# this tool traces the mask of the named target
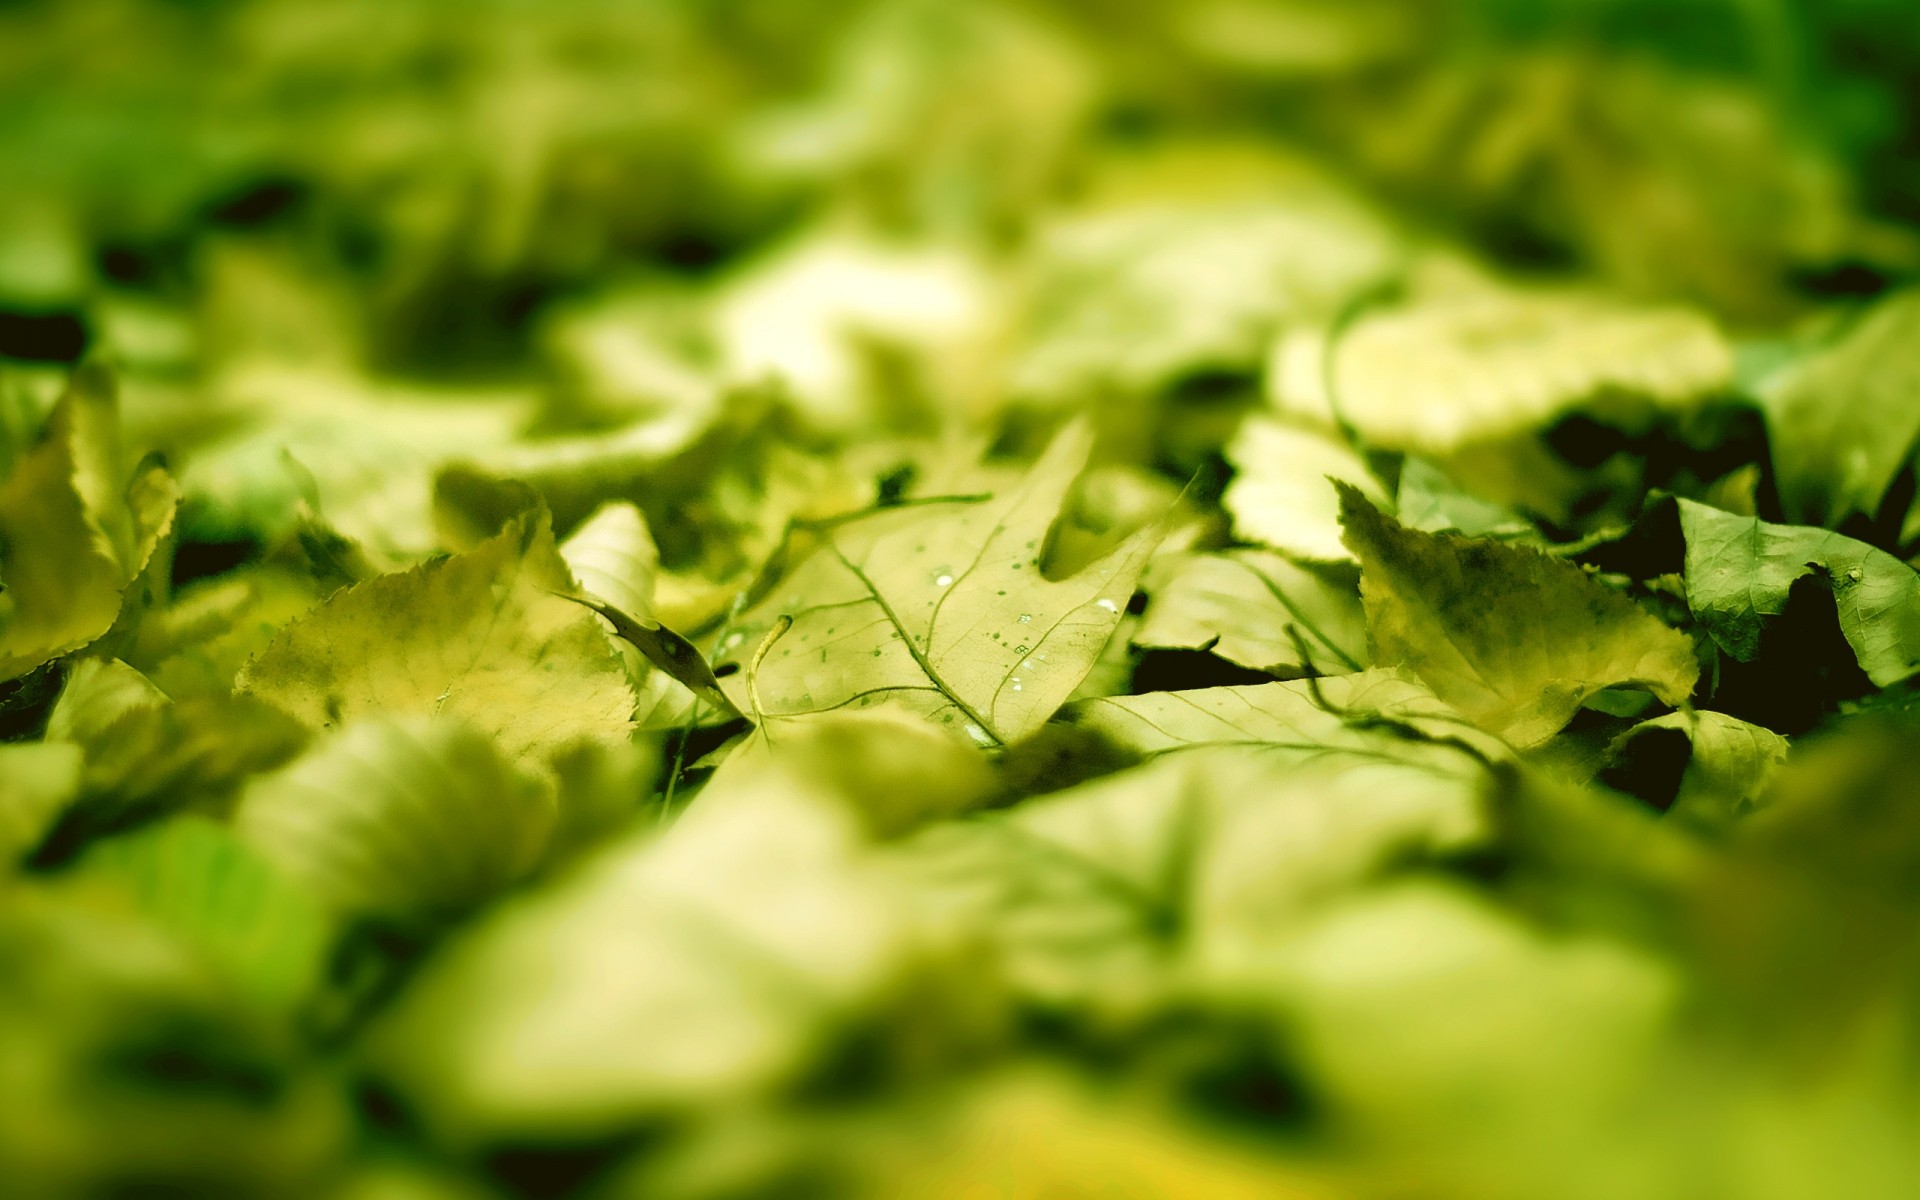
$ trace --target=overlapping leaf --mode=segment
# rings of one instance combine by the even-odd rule
[[[1518,746],[1536,745],[1556,733],[1588,697],[1611,687],[1643,688],[1667,704],[1679,706],[1690,696],[1700,671],[1690,640],[1576,566],[1528,548],[1409,530],[1377,511],[1360,492],[1342,487],[1342,511],[1348,542],[1361,561],[1363,594],[1376,663],[1409,668],[1443,700]]]
[[[467,553],[356,585],[291,623],[241,672],[238,689],[276,704],[312,727],[335,727],[364,716],[456,715],[491,736],[515,759],[537,759],[577,740],[611,740],[626,735],[635,699],[594,618],[583,608],[551,593],[572,588],[566,566],[557,553],[543,511],[515,517],[501,533]]]
[[[116,407],[111,382],[102,372],[92,369],[78,373],[50,416],[39,444],[18,459],[0,487],[0,680],[13,678],[56,656],[84,646],[108,632],[121,610],[123,593],[143,569],[172,522],[176,494],[163,468],[146,465],[128,486],[119,468]]]
[[[1781,498],[1789,517],[1815,525],[1831,525],[1856,512],[1874,512],[1899,470],[1909,461],[1916,437],[1920,437],[1920,361],[1911,348],[1920,341],[1920,291],[1903,291],[1881,300],[1833,340],[1765,381],[1760,391]]]
[[[1330,674],[1361,669],[1366,653],[1364,617],[1351,567],[1306,566],[1272,552],[1248,549],[1161,556],[1150,564],[1143,587],[1150,597],[1147,610],[1131,640],[1142,648],[1207,650],[1237,665],[1282,676],[1317,672]]]
[[[1750,661],[1759,653],[1768,620],[1784,613],[1795,583],[1811,576],[1832,589],[1841,632],[1853,649],[1860,667],[1877,686],[1886,687],[1920,671],[1920,573],[1882,550],[1821,528],[1775,525],[1680,499],[1680,523],[1686,542],[1686,589],[1692,612],[1723,650],[1737,660]]]
[[[830,530],[823,544],[737,623],[720,661],[745,667],[768,634],[776,634],[748,683],[745,670],[728,681],[737,707],[775,719],[886,703],[923,713],[986,746],[1008,743],[1036,730],[1073,693],[1118,624],[1159,531],[1149,526],[1072,576],[1054,581],[1043,574],[1044,545],[1060,504],[1092,452],[1092,433],[1080,424],[1063,431],[1019,485],[991,498],[884,510]]]
[[[557,818],[552,792],[516,769],[489,739],[457,721],[375,719],[357,722],[322,742],[282,771],[261,775],[245,793],[235,818],[238,835],[341,915],[409,926],[446,919],[487,898],[528,871],[540,858]]]

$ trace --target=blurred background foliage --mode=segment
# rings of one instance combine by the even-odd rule
[[[0,689],[1,730],[1,769],[19,813],[220,807],[296,754],[307,735],[230,685],[277,628],[338,588],[484,538],[514,479],[539,489],[564,537],[610,499],[638,506],[655,613],[719,652],[728,609],[797,528],[902,495],[989,491],[1008,477],[960,450],[1028,446],[1067,412],[1095,410],[1114,462],[1088,476],[1061,537],[1085,561],[1163,509],[1197,470],[1196,502],[1224,496],[1238,538],[1317,562],[1339,534],[1257,468],[1301,449],[1248,410],[1333,419],[1321,353],[1358,304],[1385,296],[1485,298],[1470,320],[1357,328],[1352,417],[1382,448],[1427,453],[1481,496],[1412,460],[1398,482],[1402,517],[1427,504],[1437,527],[1574,537],[1633,517],[1650,484],[1911,548],[1913,428],[1882,440],[1870,482],[1829,486],[1832,464],[1878,429],[1832,431],[1800,469],[1720,401],[1761,382],[1920,272],[1920,19],[1909,0],[643,0],[0,0],[0,480],[25,456],[74,362],[114,364],[127,450],[165,455],[184,499],[146,604],[103,643],[122,665],[28,674]],[[821,762],[875,758],[874,778],[763,781],[674,841],[630,836],[588,873],[550,882],[407,987],[431,935],[383,927],[350,933],[216,824],[183,817],[110,841],[46,881],[0,891],[0,1158],[29,1196],[1065,1196],[1890,1197],[1916,1176],[1913,717],[1893,710],[1830,737],[1740,804],[1769,810],[1742,835],[1703,834],[1507,772],[1434,804],[1444,819],[1352,834],[1311,821],[1246,845],[1318,853],[1327,896],[1186,897],[1165,880],[1235,861],[1233,838],[1189,844],[1183,822],[1249,794],[1328,795],[1353,782],[1269,777],[1228,756],[1093,784],[1029,819],[875,845],[845,815],[923,786],[928,762],[829,745]],[[552,765],[579,823],[553,836],[566,852],[609,835],[658,773],[657,740]],[[909,904],[952,856],[980,856],[1017,911],[976,945]],[[513,795],[525,780],[460,726],[423,737],[429,767]],[[1517,322],[1555,357],[1488,401],[1471,352]],[[954,809],[1055,787],[1051,744],[962,782]],[[741,923],[782,953],[780,988],[750,989],[715,924]],[[1776,726],[1797,734],[1864,690],[1849,677]],[[1901,352],[1909,309],[1884,308],[1873,361]],[[1079,825],[1085,813],[1165,838],[1114,846]],[[1439,387],[1432,420],[1395,403],[1408,377]],[[673,729],[686,709],[656,688],[641,725]],[[686,928],[647,907],[668,891],[700,910]],[[1123,644],[1094,681],[1124,691],[1134,667]],[[1049,838],[1102,868],[1064,881]],[[43,845],[24,819],[0,830],[12,857]],[[1351,591],[1350,563],[1314,568]]]

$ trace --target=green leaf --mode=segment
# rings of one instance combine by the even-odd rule
[[[80,793],[82,758],[79,747],[59,742],[0,744],[0,866],[8,870],[43,840],[63,810]]]
[[[1193,371],[1253,372],[1277,330],[1291,323],[1328,319],[1352,296],[1379,284],[1399,265],[1398,237],[1367,209],[1327,187],[1303,187],[1297,177],[1285,189],[1255,190],[1256,197],[1121,205],[1062,224],[1043,247],[1027,351],[1015,368],[1015,386],[1023,392],[1062,400],[1103,388],[1129,393],[1152,392]]]
[[[1538,536],[1533,524],[1507,507],[1472,495],[1425,458],[1410,456],[1402,464],[1396,499],[1398,519],[1409,528],[1429,532],[1455,532],[1471,537],[1497,537]]]
[[[659,552],[642,512],[631,503],[619,502],[603,505],[561,542],[558,550],[581,589],[601,602],[637,618],[651,618],[655,579],[660,567]]]
[[[501,906],[438,953],[368,1039],[368,1058],[414,1103],[437,1131],[461,1144],[500,1136],[551,1137],[615,1131],[698,1104],[726,1103],[793,1079],[892,982],[904,915],[888,881],[871,862],[861,819],[852,808],[805,791],[776,786],[749,788],[713,805],[698,801],[663,836],[631,835],[548,887]]]
[[[1321,561],[1351,561],[1352,555],[1341,541],[1339,500],[1329,480],[1337,479],[1359,489],[1378,503],[1386,503],[1386,494],[1365,464],[1353,451],[1328,435],[1260,417],[1247,418],[1223,452],[1237,474],[1221,499],[1239,539],[1269,546],[1299,558]]]
[[[74,668],[49,720],[47,738],[71,742],[85,753],[80,795],[62,826],[63,839],[81,839],[134,818],[185,805],[216,807],[248,776],[280,765],[299,751],[307,739],[306,729],[272,706],[252,697],[219,695],[172,701],[141,673],[116,660],[85,659]]]
[[[635,701],[624,673],[591,615],[553,593],[573,586],[565,564],[556,553],[543,511],[517,517],[501,533],[468,552],[345,589],[290,624],[241,671],[237,689],[274,703],[312,727],[333,727],[365,716],[454,715],[492,737],[514,760],[538,759],[580,739],[616,740],[627,734]]]
[[[527,873],[540,859],[556,820],[552,792],[516,768],[489,737],[458,721],[411,718],[359,720],[318,744],[284,770],[257,778],[243,796],[234,822],[241,837],[338,913],[405,925],[432,923],[462,912]]]
[[[130,835],[106,840],[85,854],[72,878],[83,884],[117,887],[127,894],[136,908],[202,951],[243,993],[269,1011],[287,1013],[321,981],[333,934],[332,924],[317,902],[223,827],[198,817],[168,821]]]
[[[1874,513],[1897,473],[1907,464],[1920,431],[1920,358],[1913,349],[1920,341],[1920,289],[1910,289],[1881,299],[1833,341],[1769,377],[1757,390],[1765,418],[1783,508],[1789,518],[1812,525],[1832,525],[1857,512]]]
[[[1896,558],[1869,545],[1822,529],[1771,524],[1682,499],[1678,503],[1685,550],[1685,578],[1688,601],[1695,617],[1727,654],[1744,663],[1758,656],[1767,619],[1784,614],[1793,584],[1814,575],[1833,590],[1840,628],[1862,669],[1877,686],[1886,687],[1920,671],[1920,575]]]
[[[1668,813],[1686,822],[1715,827],[1752,809],[1765,793],[1776,771],[1786,762],[1789,746],[1787,739],[1766,729],[1719,712],[1674,712],[1634,726],[1614,740],[1608,753],[1615,762],[1629,762],[1647,741],[1668,737],[1682,738],[1688,745],[1686,763]]]
[[[1444,457],[1469,447],[1538,431],[1566,413],[1579,411],[1621,428],[1645,428],[1662,412],[1687,411],[1730,388],[1735,374],[1731,347],[1710,318],[1690,308],[1640,305],[1598,293],[1569,290],[1498,288],[1480,285],[1434,301],[1362,318],[1335,345],[1331,379],[1339,413],[1369,445]],[[1325,388],[1315,376],[1303,375],[1282,406],[1305,415],[1329,412]]]
[[[50,659],[87,645],[108,632],[121,612],[122,594],[143,569],[172,522],[175,494],[163,470],[148,466],[128,487],[117,466],[117,413],[111,381],[94,368],[78,372],[50,416],[41,443],[19,460],[0,487],[0,681],[18,677]]]
[[[1364,882],[1385,863],[1472,845],[1484,832],[1475,777],[1406,763],[1275,758],[1219,745],[1152,763],[970,822],[935,827],[901,845],[896,865],[931,909],[987,933],[1018,991],[1047,1006],[1083,1007],[1120,1016],[1136,1016],[1162,1002],[1181,975],[1218,982],[1238,976],[1306,913]]]
[[[1038,729],[1079,686],[1119,622],[1160,531],[1155,525],[1135,533],[1103,557],[1063,580],[1046,579],[1041,567],[1049,528],[1092,449],[1092,433],[1083,422],[1062,432],[1019,485],[984,501],[956,501],[879,511],[825,532],[824,543],[740,621],[720,660],[741,665],[786,616],[792,620],[759,661],[751,692],[743,681],[732,693],[742,709],[775,718],[883,704],[901,706],[956,727],[984,746],[1012,742]]]
[[[696,696],[728,716],[742,716],[724,692],[702,653],[686,638],[654,621],[635,618],[615,607],[590,598],[556,593],[595,612],[609,623],[620,638],[636,649],[661,672],[680,683]]]
[[[1212,553],[1192,552],[1158,556],[1150,563],[1141,587],[1149,596],[1148,609],[1130,638],[1135,646],[1152,649],[1208,650],[1231,663],[1280,676],[1359,670],[1366,654],[1364,617],[1351,567],[1306,566],[1268,551],[1246,549]]]
[[[1308,758],[1346,754],[1403,759],[1417,756],[1418,747],[1406,741],[1407,734],[1438,740],[1454,740],[1488,757],[1502,756],[1501,747],[1420,684],[1393,670],[1373,670],[1325,679],[1111,697],[1078,702],[1067,711],[1072,723],[1141,754],[1152,754],[1204,745],[1242,745]]]
[[[190,499],[190,532],[201,540],[222,541],[254,538],[271,544],[293,533],[304,507],[387,568],[412,561],[436,548],[431,499],[432,472],[442,464],[504,445],[526,414],[528,394],[518,390],[468,391],[402,386],[341,371],[274,367],[243,376],[227,388],[240,396],[244,423],[228,436],[196,448],[182,467],[182,483]]]
[[[1447,703],[1520,748],[1541,744],[1566,724],[1587,698],[1610,687],[1641,687],[1671,706],[1686,702],[1700,673],[1690,640],[1578,567],[1527,548],[1407,529],[1381,513],[1357,490],[1342,486],[1341,497],[1347,540],[1362,563],[1362,591],[1376,663],[1408,667]]]

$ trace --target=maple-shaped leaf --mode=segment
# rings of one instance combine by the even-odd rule
[[[723,648],[718,667],[758,665],[728,677],[730,691],[741,710],[776,718],[885,704],[910,708],[989,747],[1011,742],[1038,730],[1083,680],[1123,615],[1146,560],[1161,534],[1157,524],[1136,532],[1108,553],[1065,579],[1048,579],[1041,570],[1049,529],[1092,450],[1090,427],[1078,422],[1063,431],[1019,484],[994,496],[881,510],[826,532],[823,543],[741,620]],[[759,655],[761,643],[785,618],[791,621]]]
[[[1768,619],[1785,613],[1793,584],[1818,573],[1834,592],[1840,630],[1853,649],[1860,667],[1877,686],[1886,687],[1920,672],[1920,573],[1884,551],[1821,528],[1771,524],[1684,499],[1677,501],[1686,550],[1685,577],[1688,601],[1694,615],[1723,650],[1738,661],[1751,661],[1760,653],[1762,631]]]
[[[635,702],[623,670],[589,611],[553,593],[572,589],[573,582],[555,546],[544,510],[515,517],[501,533],[466,553],[367,581],[338,593],[289,625],[241,671],[237,690],[258,695],[312,726],[336,726],[362,716],[457,715],[496,739],[512,759],[543,757],[573,742],[624,738]]]
[[[1408,529],[1380,512],[1357,490],[1341,485],[1342,512],[1348,543],[1362,563],[1362,594],[1377,665],[1407,667],[1450,705],[1520,748],[1540,744],[1564,726],[1587,698],[1610,687],[1640,687],[1671,706],[1683,704],[1692,691],[1700,670],[1690,640],[1575,565],[1525,547]]]

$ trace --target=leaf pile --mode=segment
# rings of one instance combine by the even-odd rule
[[[188,1195],[333,1200],[741,1200],[748,1197],[1893,1198],[1920,1179],[1920,683],[1919,40],[1902,5],[1427,4],[1404,0],[902,0],[857,4],[176,3],[0,5],[0,614],[0,1193],[29,1200]]]

